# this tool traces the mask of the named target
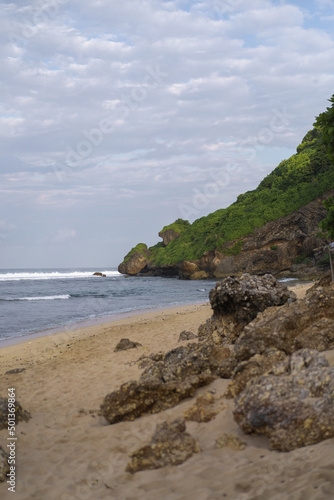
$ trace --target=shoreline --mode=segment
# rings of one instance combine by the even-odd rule
[[[143,370],[138,367],[138,358],[188,345],[188,341],[178,342],[179,335],[183,329],[197,334],[198,327],[213,315],[209,302],[142,313],[114,321],[56,333],[5,347],[0,350],[0,388],[15,388],[16,399],[31,415],[29,422],[19,422],[17,428],[17,453],[19,464],[16,480],[16,499],[21,500],[58,500],[62,498],[72,500],[97,498],[101,500],[135,498],[142,500],[149,498],[165,498],[169,500],[182,500],[222,498],[239,499],[295,498],[295,492],[303,493],[303,499],[314,499],[315,488],[326,495],[318,498],[333,498],[332,491],[322,490],[332,486],[324,478],[324,470],[334,466],[332,450],[333,439],[286,453],[271,450],[267,438],[260,436],[243,434],[233,418],[234,401],[223,397],[230,380],[218,378],[208,385],[197,389],[196,394],[173,407],[156,414],[146,414],[135,420],[108,425],[98,410],[105,396],[130,380],[138,380]],[[198,440],[200,451],[181,465],[139,472],[134,475],[124,472],[131,453],[149,442],[158,424],[180,418],[194,404],[196,397],[209,393],[214,396],[219,412],[210,422],[187,421],[187,431]],[[235,436],[245,443],[243,451],[227,448],[218,448],[214,443],[222,432]],[[136,348],[114,352],[115,347],[123,337],[142,344]],[[5,447],[8,439],[7,428],[0,431],[0,446]],[[10,498],[6,483],[0,483],[0,498]],[[294,290],[301,297],[311,285],[305,284]],[[329,356],[334,364],[334,353],[330,351]]]

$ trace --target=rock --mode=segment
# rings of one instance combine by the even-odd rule
[[[182,331],[180,334],[178,341],[179,342],[180,342],[197,338],[197,334],[196,336],[193,332],[187,331]]]
[[[118,273],[124,274],[135,275],[145,270],[146,267],[150,260],[151,252],[147,248],[146,244],[140,244],[130,252],[130,256],[123,261],[118,267]]]
[[[8,427],[8,399],[0,397],[0,430],[4,429]],[[22,421],[28,422],[31,417],[31,415],[28,411],[24,410],[17,400],[15,403],[15,419],[16,425]]]
[[[178,419],[170,423],[164,422],[156,426],[156,430],[149,444],[137,450],[131,454],[131,460],[126,468],[126,472],[134,473],[141,470],[152,469],[157,469],[169,465],[178,465],[183,463],[195,453],[199,453],[200,449],[198,443],[191,435],[186,432],[186,426],[183,419]]]
[[[14,368],[16,369],[12,369],[5,372],[5,375],[14,374],[18,374],[23,372],[26,371],[26,368]]]
[[[217,448],[229,447],[231,449],[238,451],[244,450],[247,444],[243,441],[237,436],[225,433],[223,433],[215,440],[215,444]]]
[[[134,381],[130,381],[120,386],[120,389],[106,395],[100,407],[101,413],[110,425],[122,421],[133,420],[147,413],[154,414],[174,406],[184,399],[193,396],[197,388],[211,383],[215,378],[212,374],[204,373],[189,378],[183,382],[176,382],[162,383],[154,380]]]
[[[314,444],[334,436],[334,367],[329,369],[327,359],[314,350],[302,349],[293,354],[277,368],[272,369],[272,373],[252,379],[241,394],[236,399],[234,418],[244,432],[249,433],[265,434],[269,438],[272,448],[281,451],[289,451],[304,446]]]
[[[7,474],[10,471],[8,462],[9,456],[3,449],[0,445],[0,482],[3,482],[7,480],[8,479]]]
[[[257,376],[264,374],[273,368],[273,367],[282,363],[286,357],[284,353],[275,349],[266,350],[262,356],[258,354],[254,356],[247,361],[240,362],[235,368],[232,374],[232,380],[228,387],[224,397],[229,398],[234,398],[244,390],[249,380]]]
[[[107,275],[100,272],[95,272],[94,271],[93,276],[103,277],[107,277],[105,276]]]
[[[332,286],[333,281],[332,283],[331,273],[327,273],[316,282],[307,292],[308,293],[309,293],[320,287],[328,287]]]
[[[147,368],[148,366],[152,366],[155,362],[162,361],[165,355],[164,353],[160,352],[158,353],[153,353],[148,356],[144,355],[141,356],[138,360],[138,367],[141,369]]]
[[[261,277],[245,274],[238,278],[229,277],[220,282],[210,291],[209,295],[211,306],[213,310],[213,316],[204,324],[199,327],[198,333],[199,337],[208,338],[214,342],[219,343],[223,341],[233,343],[241,333],[244,327],[254,319],[258,313],[269,307],[282,305],[289,301],[295,300],[295,294],[287,289],[286,285],[279,282],[271,275],[266,275]]]
[[[180,238],[179,237],[181,233],[176,231],[173,229],[167,229],[169,230],[162,231],[158,233],[159,237],[160,237],[164,240],[163,241],[164,246],[166,246],[172,241],[178,238]]]
[[[316,349],[320,351],[334,348],[334,285],[326,288],[319,287],[307,293],[306,297],[291,304],[287,304],[281,307],[270,308],[265,311],[244,328],[243,333],[236,342],[234,353],[239,361],[248,359],[256,354],[261,354],[270,348],[275,348],[288,354],[302,348]]]
[[[122,338],[116,346],[114,350],[114,352],[136,348],[141,346],[143,345],[137,342],[133,342],[126,338]]]
[[[195,404],[189,408],[184,412],[184,416],[185,420],[194,421],[199,423],[204,422],[209,422],[219,413],[220,409],[214,409],[213,406],[216,400],[212,393],[209,392],[197,397]]]

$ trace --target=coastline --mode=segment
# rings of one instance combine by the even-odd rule
[[[16,497],[20,500],[54,500],[111,499],[124,500],[128,498],[165,498],[169,500],[209,500],[225,496],[234,500],[297,498],[293,495],[297,492],[307,499],[333,498],[334,491],[322,489],[324,481],[324,467],[331,476],[330,467],[334,467],[332,450],[333,440],[329,440],[284,454],[270,450],[267,439],[259,436],[244,435],[232,417],[233,401],[222,398],[230,380],[217,379],[208,386],[198,389],[195,396],[185,400],[175,407],[153,415],[144,415],[136,420],[110,425],[98,414],[98,409],[105,395],[119,388],[122,383],[139,378],[141,372],[136,361],[142,356],[169,350],[189,342],[178,343],[179,333],[184,330],[197,333],[198,326],[212,315],[210,304],[204,303],[136,314],[107,323],[66,330],[5,347],[0,350],[1,372],[1,388],[14,387],[18,402],[33,415],[29,422],[20,422],[17,427],[18,445],[18,461]],[[194,402],[197,396],[208,392],[214,394],[222,408],[219,414],[208,423],[187,422],[187,431],[198,440],[201,451],[182,465],[140,472],[134,475],[125,472],[130,453],[149,441],[158,423],[179,418]],[[223,432],[234,434],[247,444],[243,451],[215,447],[215,439]],[[136,349],[114,352],[114,348],[122,337],[143,344]],[[0,483],[0,498],[11,498],[6,483]],[[300,298],[312,284],[293,287]],[[0,446],[5,447],[8,432],[4,428],[0,433]],[[6,374],[6,370],[26,368],[22,373]],[[334,356],[331,350],[327,355],[333,365]],[[316,488],[321,496],[315,496]]]

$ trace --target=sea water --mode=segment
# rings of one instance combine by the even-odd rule
[[[174,278],[152,277],[129,277],[119,274],[115,268],[103,269],[0,269],[0,341],[29,334],[57,328],[67,327],[83,321],[112,317],[121,313],[178,305],[207,302],[210,289],[214,287],[215,281],[190,281]],[[102,272],[106,277],[93,276],[93,272]]]

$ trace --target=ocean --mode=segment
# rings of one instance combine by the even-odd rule
[[[215,281],[186,281],[175,278],[149,277],[127,277],[118,273],[115,268],[103,269],[93,268],[89,269],[0,269],[0,341],[44,331],[69,327],[77,323],[111,318],[118,314],[155,308],[207,302],[209,291],[215,286]],[[102,272],[106,278],[93,276],[93,272]]]

